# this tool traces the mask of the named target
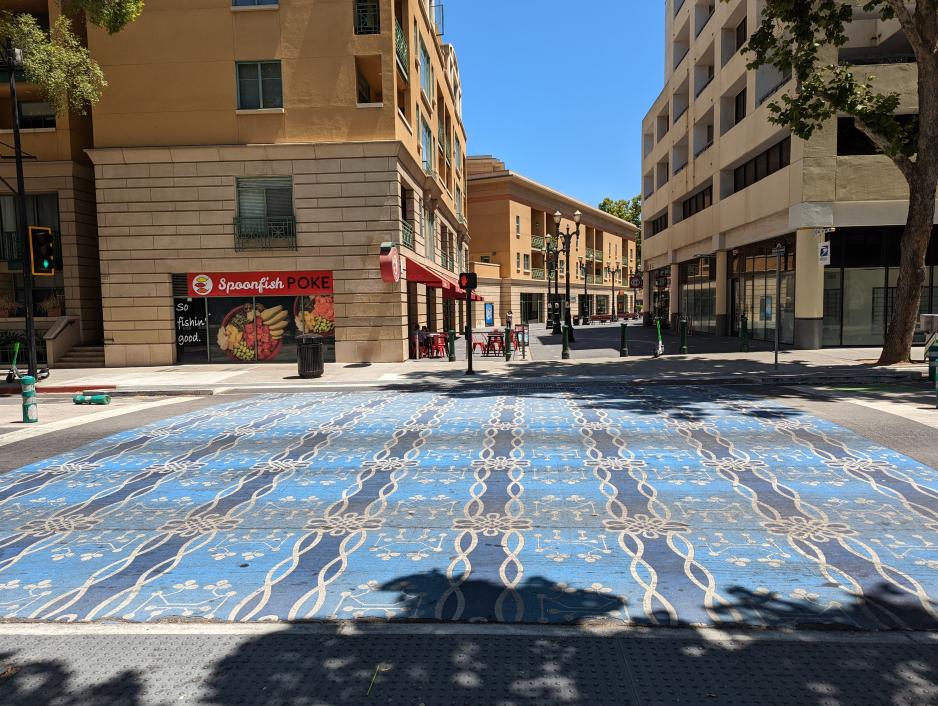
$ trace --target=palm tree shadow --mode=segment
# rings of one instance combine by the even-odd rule
[[[0,653],[0,703],[9,706],[20,706],[46,704],[54,704],[62,706],[135,706],[142,704],[143,680],[140,672],[128,669],[107,680],[87,687],[75,686],[76,676],[61,660],[42,660],[28,661],[20,660],[15,652]]]

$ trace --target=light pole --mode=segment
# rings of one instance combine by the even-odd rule
[[[551,237],[545,234],[542,247],[542,251],[545,259],[545,271],[547,286],[547,303],[546,328],[553,331],[556,324],[555,319],[555,299],[551,289],[551,284],[557,265],[553,243]]]
[[[563,250],[566,264],[565,273],[564,322],[569,332],[569,342],[575,342],[570,307],[571,292],[570,281],[570,271],[571,261],[570,252],[574,236],[578,245],[582,215],[578,209],[574,214],[575,230],[572,234],[568,224],[563,235],[560,230],[562,215],[560,211],[555,211],[554,220],[556,229],[558,260],[561,247],[561,238],[563,238]],[[555,333],[558,332],[555,327]]]
[[[35,326],[33,306],[33,278],[30,260],[30,246],[27,226],[25,185],[16,82],[15,70],[22,65],[22,51],[14,47],[12,39],[8,37],[3,46],[2,62],[8,72],[12,118],[17,186],[17,202],[16,226],[19,237],[24,283],[25,328],[28,368],[29,376],[37,378],[37,354],[35,340]]]

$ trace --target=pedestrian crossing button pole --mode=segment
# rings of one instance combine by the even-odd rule
[[[466,294],[467,319],[466,332],[467,360],[467,375],[473,375],[473,330],[472,299],[474,291],[477,289],[478,284],[477,273],[466,273],[459,274],[459,284]]]

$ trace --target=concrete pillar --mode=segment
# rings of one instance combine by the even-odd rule
[[[819,239],[814,229],[799,229],[796,234],[796,247],[795,270],[796,274],[795,297],[794,348],[799,349],[810,350],[822,348],[823,324],[824,267],[820,262],[818,248]]]
[[[729,331],[728,323],[730,311],[728,297],[728,255],[727,251],[718,251],[715,255],[716,276],[715,283],[716,290],[715,294],[716,330],[717,335],[728,335]]]
[[[677,330],[679,326],[680,302],[679,264],[672,264],[670,267],[670,307],[669,316],[672,329]]]

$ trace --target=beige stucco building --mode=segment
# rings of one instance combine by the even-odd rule
[[[291,336],[304,331],[326,334],[339,361],[401,361],[408,357],[408,332],[417,324],[440,328],[461,316],[455,277],[468,249],[464,172],[466,134],[461,115],[461,88],[455,51],[443,42],[429,0],[190,0],[149,0],[141,18],[116,36],[91,30],[87,42],[110,84],[93,113],[93,148],[87,151],[95,171],[104,341],[107,366],[284,359],[292,354]],[[382,243],[393,243],[401,252],[399,280],[392,267],[379,267]],[[248,326],[265,310],[273,326]]]
[[[55,276],[35,277],[34,307],[38,337],[49,336],[50,358],[77,345],[100,343],[102,323],[93,177],[92,166],[84,151],[93,144],[90,117],[55,112],[32,85],[21,83],[17,87],[26,185],[28,225],[50,227],[55,235],[57,258]],[[0,304],[0,360],[6,361],[12,337],[23,331],[24,302],[21,245],[16,228],[15,188],[16,184],[9,78],[5,70],[0,73],[0,151],[4,158],[0,163]],[[50,0],[21,0],[17,2],[0,2],[0,8],[31,11],[43,27],[54,21],[59,12],[59,4]],[[100,349],[90,348],[82,352],[90,362],[101,361]],[[39,339],[40,362],[46,361],[46,345]]]
[[[635,235],[638,229],[632,224],[549,188],[508,169],[502,161],[490,156],[470,157],[467,163],[469,200],[468,208],[473,234],[469,257],[480,281],[480,292],[488,303],[493,303],[496,322],[502,322],[511,310],[514,322],[545,322],[548,312],[548,282],[547,237],[556,240],[555,212],[561,212],[560,232],[576,232],[575,211],[582,213],[579,239],[572,243],[570,252],[571,312],[576,317],[630,313],[635,310],[635,292],[629,288],[630,275],[637,270]],[[567,259],[561,254],[559,276],[561,296],[564,292]]]
[[[694,331],[737,334],[743,314],[753,337],[772,339],[778,324],[782,341],[800,348],[882,344],[898,272],[898,242],[909,204],[906,183],[888,158],[876,152],[848,117],[833,120],[805,143],[769,121],[769,103],[794,85],[771,67],[749,72],[743,46],[759,22],[760,0],[666,0],[665,88],[644,119],[642,137],[644,214],[643,235],[646,307],[673,321],[681,314],[688,316]],[[860,73],[876,75],[876,86],[901,93],[901,113],[912,116],[917,112],[916,63],[897,22],[883,22],[856,9],[847,44],[829,58],[854,63]],[[929,250],[929,281],[922,298],[921,312],[938,312],[938,236]],[[782,294],[776,302],[776,257],[770,253],[779,243],[785,248],[780,274]],[[820,252],[825,242],[830,245],[829,265]]]

